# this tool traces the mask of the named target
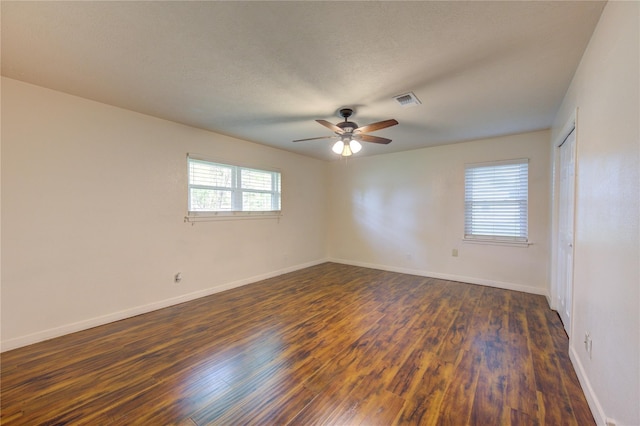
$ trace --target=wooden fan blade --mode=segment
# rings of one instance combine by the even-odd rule
[[[344,133],[342,129],[339,127],[325,120],[314,120],[317,122],[322,125],[339,134],[343,134]]]
[[[355,140],[360,140],[365,142],[369,142],[383,144],[388,144],[393,140],[389,139],[375,136],[364,134],[357,134],[359,135],[354,135]]]
[[[310,138],[295,140],[292,142],[297,142],[314,140],[325,139],[337,138],[339,136],[335,136],[324,136],[320,137]]]
[[[354,130],[354,133],[366,133],[382,129],[393,126],[399,124],[394,118],[389,120],[381,121],[360,127]]]

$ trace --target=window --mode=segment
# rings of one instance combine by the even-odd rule
[[[528,159],[523,159],[515,160],[476,164],[469,164],[465,166],[465,240],[486,240],[527,243],[528,237]]]
[[[275,171],[263,170],[210,162],[189,157],[188,162],[189,173],[188,180],[188,210],[190,215],[204,214],[208,213],[234,215],[239,214],[244,215],[272,213],[279,213],[281,209],[281,174]]]

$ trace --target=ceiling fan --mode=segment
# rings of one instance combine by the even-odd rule
[[[335,132],[335,135],[295,140],[292,142],[298,142],[314,140],[340,138],[333,146],[332,150],[337,154],[347,157],[360,151],[362,147],[360,142],[367,142],[383,144],[391,143],[391,139],[374,136],[366,134],[367,133],[393,126],[399,123],[394,119],[386,120],[359,127],[355,122],[347,121],[353,114],[353,110],[349,108],[344,108],[339,110],[339,115],[344,118],[344,122],[333,124],[325,120],[317,120],[315,121]]]

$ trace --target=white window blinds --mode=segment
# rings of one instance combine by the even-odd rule
[[[465,239],[491,240],[519,242],[527,242],[528,238],[528,159],[513,160],[487,163],[465,165]]]
[[[188,213],[207,212],[219,213],[224,212],[279,212],[281,208],[281,175],[278,171],[260,170],[225,164],[215,163],[188,157],[189,176],[188,189],[189,196],[188,205]]]

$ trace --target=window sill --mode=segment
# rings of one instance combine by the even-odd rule
[[[469,238],[464,238],[461,240],[465,243],[484,245],[509,246],[514,247],[525,248],[529,248],[527,247],[534,244],[528,241],[515,241],[497,240],[491,239]]]
[[[275,211],[271,212],[197,212],[189,212],[184,218],[184,223],[190,223],[214,221],[229,220],[246,220],[269,219],[275,219],[279,220],[282,216],[281,211]]]

